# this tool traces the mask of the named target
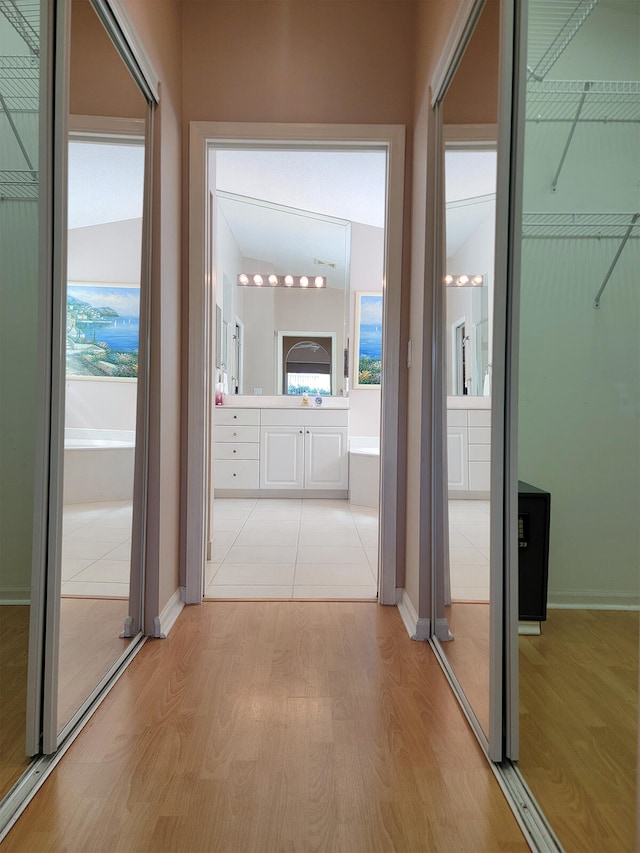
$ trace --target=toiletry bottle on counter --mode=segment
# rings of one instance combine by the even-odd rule
[[[308,395],[307,393],[303,393],[302,398],[302,406],[306,408],[309,404],[309,400]]]
[[[224,384],[220,382],[216,384],[215,397],[215,406],[224,405]]]

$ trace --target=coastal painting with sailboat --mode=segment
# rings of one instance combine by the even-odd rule
[[[66,375],[118,378],[136,378],[138,373],[140,287],[69,283],[67,290],[66,351]]]
[[[357,292],[356,298],[355,350],[357,367],[354,388],[379,388],[381,383],[382,334],[383,314],[383,297],[381,292]]]

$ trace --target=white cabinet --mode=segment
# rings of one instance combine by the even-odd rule
[[[260,488],[267,489],[295,488],[300,489],[304,488],[304,428],[294,426],[268,426],[261,428],[260,451]]]
[[[251,409],[220,407],[214,411],[214,488],[219,495],[229,491],[237,491],[273,493],[282,491],[319,492],[332,492],[334,497],[346,496],[348,488],[348,411],[344,409]]]
[[[485,410],[448,409],[447,414],[447,441],[448,485],[450,493],[470,492],[487,494],[490,490],[491,454],[491,411]]]
[[[347,490],[348,486],[348,413],[344,411],[263,410],[261,419],[260,460],[260,489]]]
[[[348,432],[347,427],[310,427],[305,429],[304,442],[304,486],[308,489],[348,489]]]

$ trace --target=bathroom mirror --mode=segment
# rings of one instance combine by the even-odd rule
[[[348,350],[352,300],[350,291],[352,224],[369,226],[372,241],[383,240],[383,224],[372,221],[371,211],[382,209],[385,196],[384,153],[375,151],[215,150],[209,153],[209,172],[215,182],[215,260],[216,300],[221,307],[223,321],[220,376],[229,394],[277,395],[289,392],[283,380],[281,343],[283,334],[314,339],[317,335],[332,338],[330,357],[330,394],[339,396],[349,389],[344,374],[344,351]],[[320,288],[269,286],[267,275],[324,277],[327,285]],[[254,287],[252,279],[256,273],[263,276],[263,285]],[[237,283],[242,272],[249,278],[248,286]],[[380,288],[382,282],[371,282],[370,289]],[[377,252],[377,245],[368,250]]]

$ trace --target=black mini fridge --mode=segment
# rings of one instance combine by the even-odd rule
[[[546,621],[548,575],[550,513],[550,493],[519,480],[518,509],[519,599],[519,620],[524,621]]]

